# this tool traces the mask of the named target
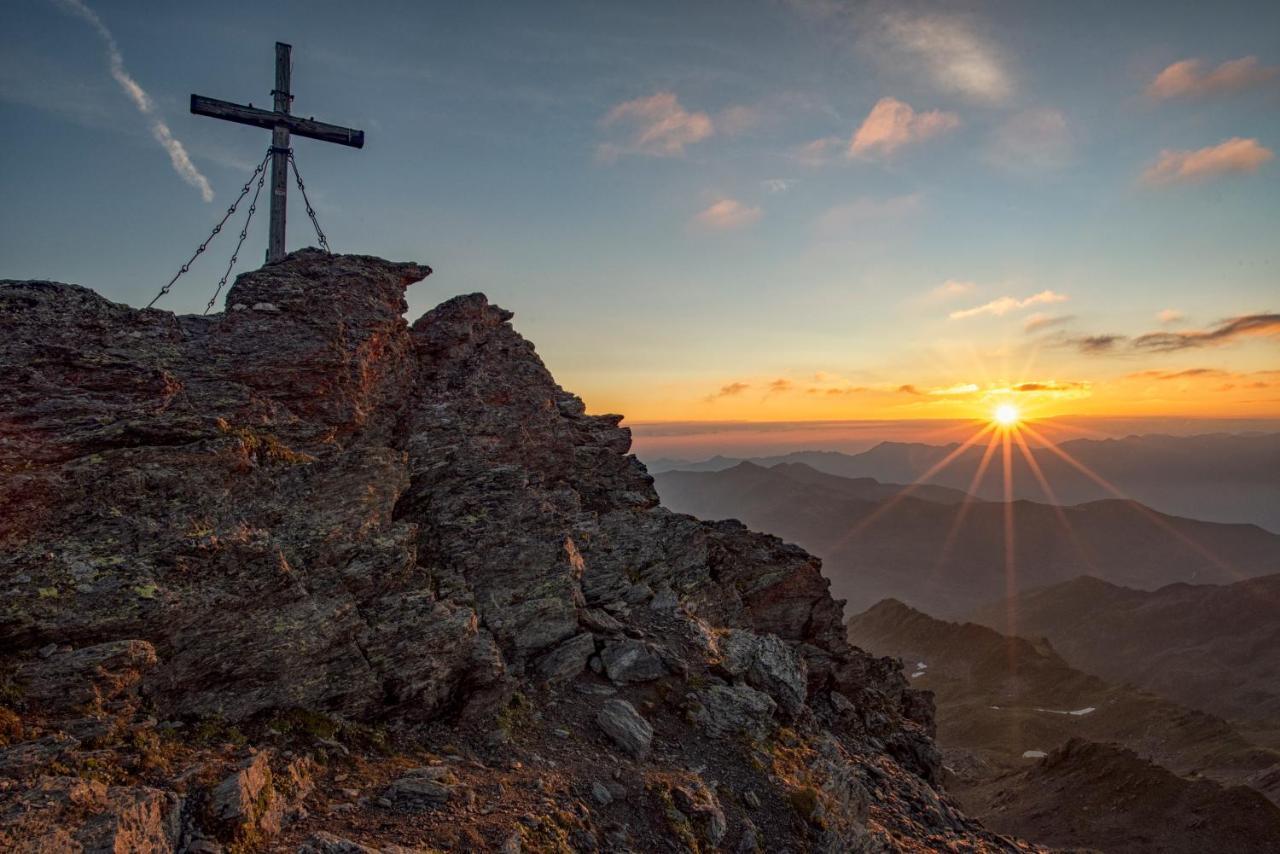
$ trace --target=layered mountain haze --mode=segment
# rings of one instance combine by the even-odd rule
[[[815,557],[733,522],[705,522],[663,509],[618,417],[586,415],[582,401],[559,387],[505,312],[477,294],[451,299],[408,326],[404,293],[428,268],[306,250],[236,279],[221,315],[181,316],[111,303],[84,287],[40,281],[0,282],[0,501],[8,510],[0,520],[0,849],[185,851],[558,850],[1029,850],[963,816],[943,789],[929,694],[912,689],[897,664],[851,647]]]
[[[1280,565],[1280,536],[1251,525],[1212,523],[1163,515],[1132,501],[1110,500],[1063,508],[1028,501],[963,503],[963,493],[937,486],[906,487],[824,474],[797,463],[782,464],[766,469],[749,462],[716,472],[665,472],[654,478],[665,505],[706,518],[734,518],[798,544],[821,557],[835,596],[848,600],[850,612],[864,609],[884,598],[896,598],[936,616],[959,617],[1014,590],[1023,591],[1071,579],[1086,573],[1120,584],[1151,590],[1176,581],[1227,582],[1274,572]],[[1013,570],[1008,567],[1007,510],[1011,513]]]
[[[1018,447],[1009,457],[1012,498],[1068,505],[1124,497],[1141,502],[1163,513],[1219,522],[1252,522],[1280,534],[1280,433],[1263,434],[1218,434],[1189,436],[1137,435],[1119,439],[1073,439],[1051,448],[1028,442],[1027,453],[1035,463],[1034,469]],[[989,465],[979,478],[986,441],[971,446],[884,442],[858,455],[829,451],[802,451],[781,456],[750,459],[757,465],[772,467],[782,463],[800,463],[827,473],[852,478],[873,478],[882,482],[910,484],[919,482],[972,492],[977,497],[998,502],[1006,497],[1003,464]],[[742,462],[730,457],[717,457],[698,463],[667,461],[651,470],[720,471]]]

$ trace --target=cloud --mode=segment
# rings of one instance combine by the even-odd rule
[[[930,389],[927,394],[934,396],[962,396],[972,394],[981,390],[979,385],[972,383],[963,383],[950,386]]]
[[[845,142],[839,137],[832,136],[817,139],[799,146],[791,152],[792,158],[805,166],[816,167],[827,164],[833,159],[833,155]]]
[[[1253,173],[1274,157],[1272,151],[1258,143],[1256,139],[1234,137],[1216,145],[1194,150],[1163,150],[1155,162],[1143,172],[1141,179],[1144,183],[1155,186],[1191,182],[1231,173]]]
[[[1194,368],[1170,372],[1155,370],[1143,371],[1127,375],[1125,379],[1149,379],[1161,381],[1207,377],[1208,378],[1216,378],[1232,376],[1241,376],[1224,370],[1208,368]]]
[[[1167,308],[1160,311],[1156,314],[1156,319],[1163,325],[1169,325],[1181,322],[1185,319],[1185,314],[1178,310],[1171,308]]]
[[[921,205],[921,195],[917,193],[887,197],[860,197],[848,203],[830,208],[817,218],[816,227],[819,233],[825,236],[838,236],[846,234],[857,225],[872,222],[881,222],[900,219],[917,211]]]
[[[600,121],[601,126],[607,128],[622,128],[626,137],[618,142],[602,143],[597,149],[597,156],[604,160],[612,160],[623,154],[637,154],[660,157],[682,156],[686,146],[699,142],[714,134],[713,120],[704,112],[689,112],[681,106],[675,94],[670,92],[660,92],[615,105]]]
[[[924,394],[917,389],[913,384],[905,384],[898,387],[897,392],[918,396]]]
[[[93,28],[105,45],[110,75],[142,115],[150,119],[150,130],[153,137],[168,153],[172,167],[182,180],[199,191],[204,202],[211,202],[214,196],[210,183],[192,162],[182,142],[174,137],[167,123],[157,114],[154,101],[129,73],[124,64],[123,56],[113,35],[98,15],[80,0],[55,0],[56,4],[66,12],[80,18]]]
[[[1280,77],[1280,66],[1262,66],[1254,55],[1237,59],[1225,61],[1211,70],[1206,71],[1205,65],[1200,59],[1188,59],[1173,63],[1158,74],[1147,88],[1147,95],[1158,100],[1182,97],[1199,97],[1230,94],[1264,85]]]
[[[770,194],[777,194],[786,192],[797,183],[793,179],[771,178],[760,182],[763,189]]]
[[[904,145],[921,141],[958,127],[960,118],[954,113],[934,110],[917,113],[910,105],[891,97],[884,97],[877,102],[852,137],[847,152],[848,157],[878,153],[888,155]]]
[[[977,287],[976,282],[947,279],[943,283],[929,291],[925,297],[925,301],[933,303],[942,302],[974,292]]]
[[[714,402],[721,398],[738,396],[751,387],[749,383],[733,382],[721,387],[719,391],[709,395],[704,398],[704,402]]]
[[[1166,331],[1148,333],[1133,339],[1133,346],[1137,349],[1159,352],[1166,352],[1222,345],[1249,337],[1267,337],[1280,335],[1280,314],[1270,313],[1260,313],[1229,318],[1206,330]]]
[[[696,215],[691,224],[700,230],[724,231],[736,229],[751,225],[760,220],[763,215],[762,209],[757,206],[747,206],[737,200],[725,198],[717,201]]]
[[[1035,332],[1054,327],[1067,323],[1074,319],[1074,315],[1058,315],[1054,316],[1043,313],[1036,313],[1027,318],[1024,324],[1024,332],[1029,334]]]
[[[1064,302],[1069,298],[1065,295],[1049,290],[1045,290],[1026,298],[1020,299],[1008,296],[1003,296],[982,305],[973,308],[955,311],[949,315],[951,319],[962,319],[984,315],[1002,316],[1013,311],[1040,304],[1048,304]]]
[[[1113,352],[1117,346],[1127,341],[1126,336],[1113,334],[1097,334],[1062,339],[1063,343],[1076,349],[1082,353],[1090,355],[1098,355]]]
[[[1090,391],[1092,387],[1091,383],[1079,381],[1060,382],[1049,379],[1049,381],[1025,382],[1000,390],[1018,393],[1045,393],[1059,395],[1077,394]]]
[[[998,166],[1015,171],[1030,172],[1042,172],[1060,169],[1070,161],[1073,145],[1073,137],[1064,114],[1056,109],[1034,108],[1016,113],[996,129],[990,139],[986,154],[989,161]]]
[[[938,14],[914,15],[896,12],[882,17],[877,35],[899,62],[905,59],[919,66],[937,88],[983,102],[992,103],[1004,102],[1013,94],[1014,86],[997,49],[978,33],[970,21],[963,17]]]

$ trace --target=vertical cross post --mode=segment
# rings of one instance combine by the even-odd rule
[[[286,225],[288,152],[290,143],[290,133],[288,124],[279,121],[273,128],[272,140],[271,195],[269,237],[267,263],[282,260],[286,254]],[[275,46],[275,70],[274,109],[277,115],[288,116],[291,108],[291,45],[277,42]]]

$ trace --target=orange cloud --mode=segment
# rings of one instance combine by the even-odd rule
[[[1147,88],[1147,95],[1158,100],[1180,97],[1207,96],[1232,93],[1266,84],[1280,76],[1280,67],[1261,65],[1255,56],[1248,56],[1227,61],[1206,72],[1204,63],[1198,59],[1189,59],[1176,62],[1161,71]]]
[[[1158,312],[1156,316],[1157,320],[1163,325],[1168,325],[1178,323],[1185,319],[1185,314],[1177,309],[1167,308]]]
[[[1061,315],[1053,316],[1042,313],[1037,313],[1030,316],[1024,323],[1024,333],[1030,333],[1057,326],[1067,323],[1074,319],[1074,315]]]
[[[724,231],[745,227],[755,223],[764,215],[762,209],[757,206],[749,207],[736,200],[727,198],[719,200],[697,214],[693,219],[692,225],[705,230]]]
[[[713,402],[718,399],[726,397],[733,397],[739,395],[751,387],[748,383],[734,382],[726,385],[722,386],[718,392],[708,395],[703,399],[707,402]]]
[[[1150,185],[1163,185],[1192,182],[1230,173],[1252,173],[1274,157],[1272,151],[1259,144],[1256,139],[1235,137],[1218,144],[1193,151],[1187,150],[1163,150],[1157,160],[1142,173],[1142,181]]]
[[[711,119],[705,112],[689,112],[681,106],[675,94],[670,92],[659,92],[647,97],[639,98],[616,105],[600,122],[602,127],[624,127],[628,132],[621,141],[602,144],[597,149],[598,157],[610,161],[621,154],[637,154],[666,157],[682,155],[685,147],[710,137],[715,130]]]
[[[983,315],[1002,316],[1012,311],[1039,304],[1046,304],[1064,302],[1069,298],[1065,295],[1049,290],[1045,290],[1026,298],[1020,299],[1008,296],[1004,296],[977,307],[955,311],[950,314],[950,319],[963,319]]]
[[[887,155],[905,145],[927,139],[957,127],[960,123],[957,114],[937,110],[918,113],[909,105],[892,97],[885,97],[878,101],[853,135],[847,152],[849,156],[868,155],[876,152]]]

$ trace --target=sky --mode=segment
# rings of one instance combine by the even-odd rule
[[[409,290],[410,320],[451,295],[480,291],[508,309],[563,386],[582,395],[592,411],[625,413],[642,436],[708,436],[708,424],[799,424],[790,442],[847,443],[854,435],[812,425],[880,422],[883,433],[925,435],[1013,400],[1031,417],[1075,416],[1134,426],[1280,419],[1280,3],[845,3],[838,0],[542,3],[293,2],[143,3],[102,0],[9,0],[0,39],[0,276],[77,282],[130,305],[145,305],[217,222],[266,150],[267,132],[188,114],[189,94],[269,104],[275,40],[293,44],[294,112],[366,130],[364,150],[296,139],[296,158],[333,249],[431,264],[436,274]],[[229,228],[158,307],[201,312],[230,256],[238,228]],[[252,266],[265,252],[265,200],[240,258]],[[316,242],[295,194],[290,211],[289,247]]]

